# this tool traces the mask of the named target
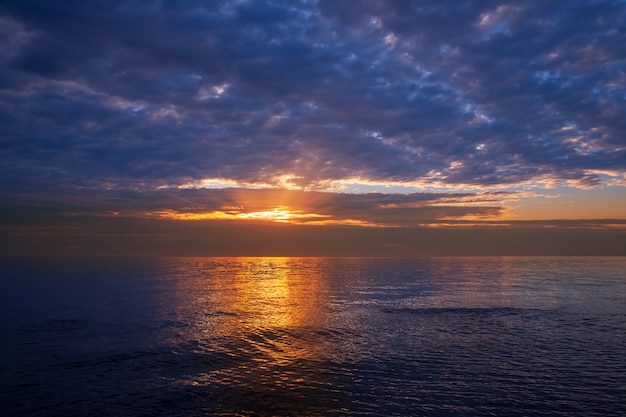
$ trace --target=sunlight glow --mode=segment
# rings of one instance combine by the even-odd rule
[[[603,170],[585,170],[582,178],[568,179],[557,178],[551,175],[545,175],[526,180],[513,183],[492,184],[488,185],[474,184],[447,183],[446,180],[450,174],[463,168],[463,163],[459,161],[452,161],[444,172],[432,170],[420,179],[410,181],[392,180],[379,180],[356,176],[341,179],[327,180],[318,180],[293,174],[281,174],[264,181],[243,181],[225,178],[206,178],[198,180],[194,180],[181,184],[167,184],[161,185],[156,189],[221,189],[226,188],[267,189],[334,192],[359,194],[370,193],[408,193],[431,192],[499,192],[503,191],[514,192],[532,189],[552,189],[562,186],[566,186],[585,190],[596,188],[600,185],[609,186],[624,186],[626,182],[626,173],[621,171]],[[476,149],[482,152],[487,146],[483,144],[477,144]]]
[[[420,223],[418,226],[428,228],[464,228],[487,227],[509,227],[512,225],[509,223],[492,223],[488,222],[470,223],[461,222],[457,223],[443,222],[436,222],[434,223]]]
[[[236,217],[241,219],[264,220],[287,223],[292,219],[319,218],[330,217],[326,215],[314,214],[307,214],[300,211],[291,212],[287,207],[277,207],[271,210],[247,213],[240,213],[236,214]]]
[[[304,213],[301,211],[291,211],[288,207],[280,206],[270,210],[249,212],[229,211],[223,211],[201,212],[196,213],[192,212],[180,212],[172,210],[162,211],[154,213],[157,217],[178,220],[256,220],[283,223],[293,223],[297,220],[310,219],[323,219],[331,216],[311,213]]]
[[[397,227],[392,225],[380,224],[365,220],[353,219],[348,218],[332,219],[330,215],[310,213],[305,213],[300,210],[291,210],[285,206],[280,206],[269,210],[246,212],[241,211],[240,207],[232,207],[228,210],[220,211],[222,210],[207,212],[183,212],[172,210],[165,210],[143,214],[148,217],[155,217],[164,219],[188,221],[201,220],[230,220],[253,221],[319,226],[339,225],[346,226],[375,227]]]

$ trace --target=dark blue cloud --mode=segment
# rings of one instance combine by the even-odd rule
[[[435,178],[442,183],[483,185],[508,184],[542,178],[576,180],[591,186],[598,183],[597,170],[626,171],[626,74],[623,69],[626,56],[626,4],[618,1],[418,1],[316,1],[135,2],[131,1],[56,2],[27,0],[0,3],[0,147],[4,156],[0,172],[4,188],[47,188],[59,186],[150,189],[165,184],[181,184],[204,178],[227,178],[242,182],[276,182],[281,175],[295,175],[294,183],[313,187],[325,181],[353,177],[381,181],[427,181]]]

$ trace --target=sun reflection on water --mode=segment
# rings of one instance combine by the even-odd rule
[[[289,258],[260,258],[244,261],[239,264],[234,279],[234,290],[228,296],[228,302],[233,310],[245,313],[241,323],[249,328],[258,329],[272,329],[297,325],[302,321],[302,309],[293,298],[292,292],[298,292],[298,280],[302,278],[291,272]]]
[[[314,369],[303,368],[302,363],[316,362],[325,354],[316,329],[325,327],[328,299],[327,278],[314,260],[308,259],[304,262],[296,258],[246,258],[200,259],[180,260],[176,274],[186,278],[175,280],[183,285],[174,291],[181,313],[193,311],[193,317],[181,317],[177,320],[185,323],[185,339],[196,341],[198,354],[210,358],[220,352],[210,369],[199,369],[179,383],[191,386],[212,386],[221,389],[231,386],[244,391],[251,390],[251,398],[270,390],[298,390],[320,381]]]

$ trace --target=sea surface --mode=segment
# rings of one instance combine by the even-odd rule
[[[335,258],[7,259],[0,259],[0,415],[5,416],[620,416],[626,415],[626,257],[473,257],[397,259]]]

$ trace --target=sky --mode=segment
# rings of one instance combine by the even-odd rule
[[[478,255],[626,255],[626,3],[622,0],[473,1],[469,0],[131,1],[96,1],[0,0],[0,255],[387,256]]]

